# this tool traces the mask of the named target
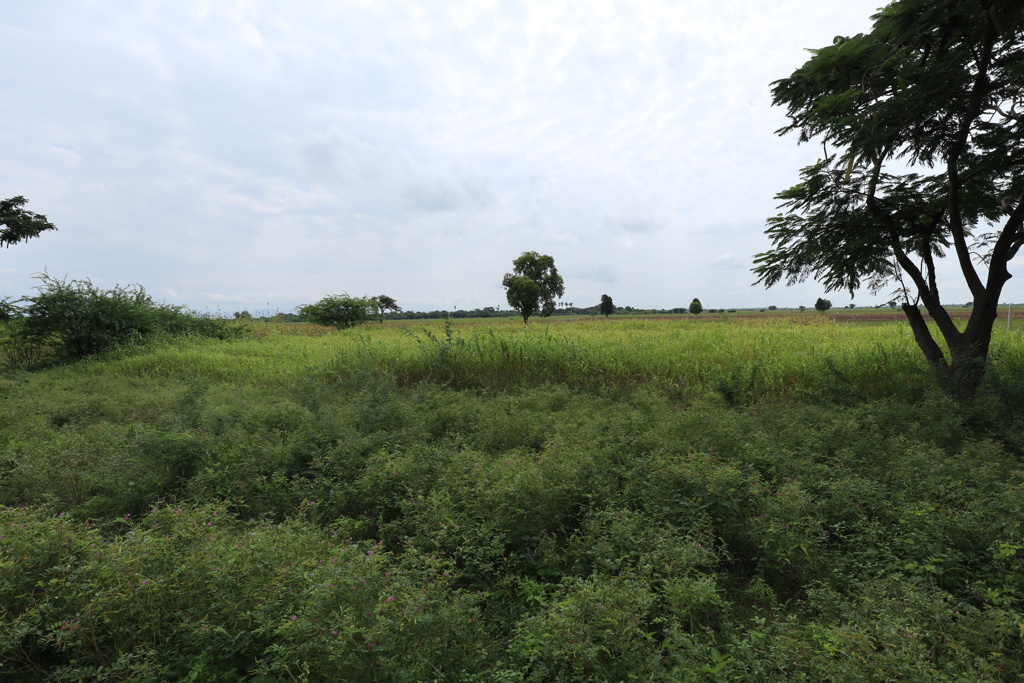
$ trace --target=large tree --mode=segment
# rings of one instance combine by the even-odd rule
[[[755,257],[757,281],[769,287],[783,280],[788,285],[813,277],[832,290],[854,291],[865,284],[872,293],[894,287],[918,344],[948,390],[958,396],[972,396],[982,381],[1000,294],[1010,276],[1008,265],[1024,242],[1024,4],[1018,0],[896,0],[877,13],[870,33],[836,38],[830,46],[811,51],[812,57],[789,77],[773,83],[774,104],[786,107],[790,123],[778,133],[798,132],[800,143],[819,138],[824,149],[821,160],[801,171],[801,183],[777,195],[785,211],[767,221],[772,249]],[[941,302],[936,261],[950,250],[974,299],[967,327],[959,329]],[[922,305],[948,347],[948,357],[925,322]]]
[[[6,248],[12,245],[38,236],[43,231],[57,229],[54,225],[47,220],[46,216],[23,209],[28,200],[21,196],[16,196],[9,199],[0,200],[0,244]]]
[[[564,295],[564,283],[556,268],[552,257],[533,251],[523,253],[513,261],[513,272],[504,274],[502,284],[506,291],[506,297],[509,305],[523,316],[525,324],[530,317],[538,312],[543,317],[550,316],[555,310],[555,299]]]
[[[599,309],[601,314],[605,315],[607,317],[615,312],[615,306],[611,297],[606,294],[602,294]]]

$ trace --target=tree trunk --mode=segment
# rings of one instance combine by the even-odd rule
[[[948,358],[936,342],[919,308],[906,303],[902,307],[909,320],[916,341],[931,366],[940,387],[945,393],[958,400],[972,399],[984,380],[993,327],[997,316],[997,306],[991,303],[992,297],[987,296],[976,302],[966,331],[960,332],[954,329],[942,331],[949,353]],[[948,315],[943,309],[930,312],[934,315]]]

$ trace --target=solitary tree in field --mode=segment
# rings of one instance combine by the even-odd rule
[[[704,310],[702,304],[698,298],[694,298],[689,306],[689,311],[691,314],[698,315]]]
[[[379,319],[383,322],[383,315],[385,311],[391,311],[397,313],[401,312],[401,307],[397,304],[396,300],[386,295],[378,295],[372,298],[376,308]]]
[[[602,294],[600,305],[600,313],[606,316],[606,318],[615,312],[615,306],[611,297],[606,294]]]
[[[358,297],[351,297],[346,294],[328,296],[313,304],[304,305],[297,308],[299,314],[306,316],[311,322],[326,326],[332,326],[342,329],[352,327],[367,322],[377,307],[376,301],[372,298]]]
[[[833,306],[830,300],[819,297],[815,303],[815,308],[817,311],[822,313],[828,310]]]
[[[564,296],[564,282],[554,265],[552,257],[533,251],[524,253],[513,261],[513,272],[504,274],[502,284],[506,291],[506,297],[510,306],[521,314],[525,324],[532,315],[539,313],[543,317],[550,316],[556,309],[555,299]]]
[[[6,248],[12,245],[38,236],[41,232],[49,230],[56,230],[55,226],[47,220],[46,216],[23,209],[28,200],[21,196],[16,196],[9,199],[0,200],[0,244]]]
[[[956,396],[972,396],[983,379],[999,297],[1010,275],[1008,265],[1024,242],[1024,3],[1016,0],[896,0],[875,15],[871,32],[834,40],[832,45],[812,51],[812,57],[791,76],[773,83],[774,104],[786,107],[790,123],[779,133],[797,132],[801,143],[820,138],[824,158],[801,171],[801,182],[778,195],[784,212],[768,220],[772,249],[756,256],[754,272],[765,286],[816,279],[832,290],[854,291],[865,284],[872,293],[894,286],[918,345],[948,390]],[[951,252],[974,299],[967,328],[959,329],[940,300],[936,261]],[[920,306],[930,314],[948,350],[948,356],[925,321]]]

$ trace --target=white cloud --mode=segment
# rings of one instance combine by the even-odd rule
[[[23,194],[60,229],[5,254],[17,257],[0,272],[0,296],[26,293],[41,269],[104,281],[136,282],[190,307],[289,308],[332,292],[387,292],[408,309],[501,304],[500,277],[522,250],[549,252],[567,279],[567,297],[598,300],[598,286],[615,285],[614,299],[636,306],[684,306],[697,290],[731,293],[722,306],[811,303],[822,288],[814,284],[768,292],[748,287],[751,256],[765,248],[764,219],[775,212],[773,195],[797,180],[797,170],[818,154],[772,134],[785,119],[770,107],[769,82],[787,75],[807,58],[803,49],[828,44],[836,34],[863,31],[877,3],[786,0],[768,4],[734,0],[550,2],[546,1],[279,3],[265,1],[54,2],[13,4],[0,24],[0,42],[20,59],[0,63],[0,195]]]

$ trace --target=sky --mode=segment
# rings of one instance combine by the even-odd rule
[[[91,281],[102,288],[139,283],[157,300],[213,313],[288,311],[331,294],[389,295],[408,311],[507,306],[500,279],[525,250],[550,254],[565,282],[565,302],[590,307],[608,293],[619,306],[672,309],[699,297],[705,308],[812,305],[825,290],[814,282],[765,290],[750,271],[754,255],[769,248],[764,220],[777,212],[776,194],[797,182],[799,169],[818,159],[821,147],[774,134],[787,120],[771,103],[770,82],[787,76],[835,36],[867,31],[880,0],[665,0],[542,2],[179,0],[8,0],[0,14],[0,198],[22,195],[59,230],[0,252],[0,297],[30,294],[36,273]],[[970,298],[949,266],[940,281],[947,303]],[[860,306],[883,303],[862,290],[852,301]],[[848,292],[826,294],[837,307],[851,302]],[[1003,294],[1010,301],[1020,288],[1011,280]]]

